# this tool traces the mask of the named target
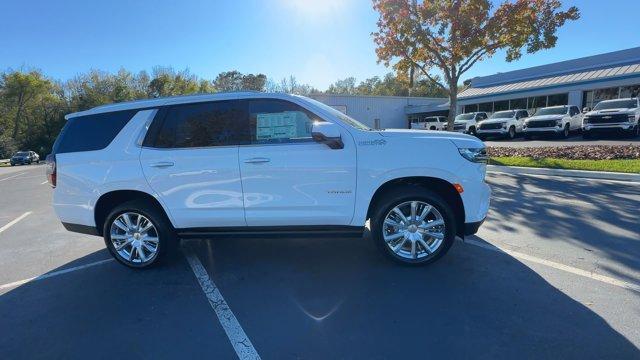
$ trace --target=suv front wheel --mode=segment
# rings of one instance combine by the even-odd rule
[[[163,215],[155,208],[142,201],[132,201],[117,206],[108,216],[103,229],[105,243],[110,252],[120,263],[133,268],[145,268],[158,263],[164,256],[170,244],[174,242],[173,230]]]
[[[452,209],[441,197],[419,186],[407,186],[390,192],[378,202],[371,218],[371,229],[373,238],[380,249],[389,258],[400,263],[410,265],[424,265],[434,262],[446,253],[454,241],[456,232],[455,223]]]

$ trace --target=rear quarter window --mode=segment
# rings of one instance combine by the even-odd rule
[[[69,119],[61,131],[53,147],[52,154],[101,150],[108,146],[122,129],[139,110],[128,110],[126,111],[121,111],[74,117]]]

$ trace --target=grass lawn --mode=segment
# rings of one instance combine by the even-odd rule
[[[491,159],[489,164],[494,165],[529,167],[544,168],[567,169],[576,170],[603,171],[612,172],[635,173],[640,173],[640,159],[627,159],[605,160],[573,160],[550,158],[534,159],[530,157],[496,157]]]

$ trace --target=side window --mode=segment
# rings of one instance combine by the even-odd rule
[[[125,111],[110,112],[74,117],[69,119],[61,131],[53,146],[52,154],[100,150],[108,146],[129,121],[139,110],[127,110]]]
[[[572,106],[572,115],[570,116],[574,116],[579,114],[580,112],[579,108],[576,106]]]
[[[186,104],[173,106],[167,109],[164,121],[158,133],[155,143],[155,147],[164,148],[180,148],[226,146],[245,144],[249,144],[249,131],[246,113],[242,101],[218,101],[215,102]]]
[[[249,101],[249,124],[251,143],[256,144],[290,143],[305,142],[313,141],[311,133],[312,124],[316,121],[323,121],[319,117],[309,111],[298,105],[288,101],[276,99],[257,99]]]
[[[520,110],[520,116],[521,120],[522,118],[526,118],[528,117],[528,113],[526,111],[522,110],[521,112]]]

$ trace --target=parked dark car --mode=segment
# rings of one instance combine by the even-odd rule
[[[10,162],[11,166],[13,166],[17,164],[23,164],[21,165],[27,164],[38,163],[40,162],[40,158],[38,154],[36,152],[32,151],[19,151],[11,157]]]

